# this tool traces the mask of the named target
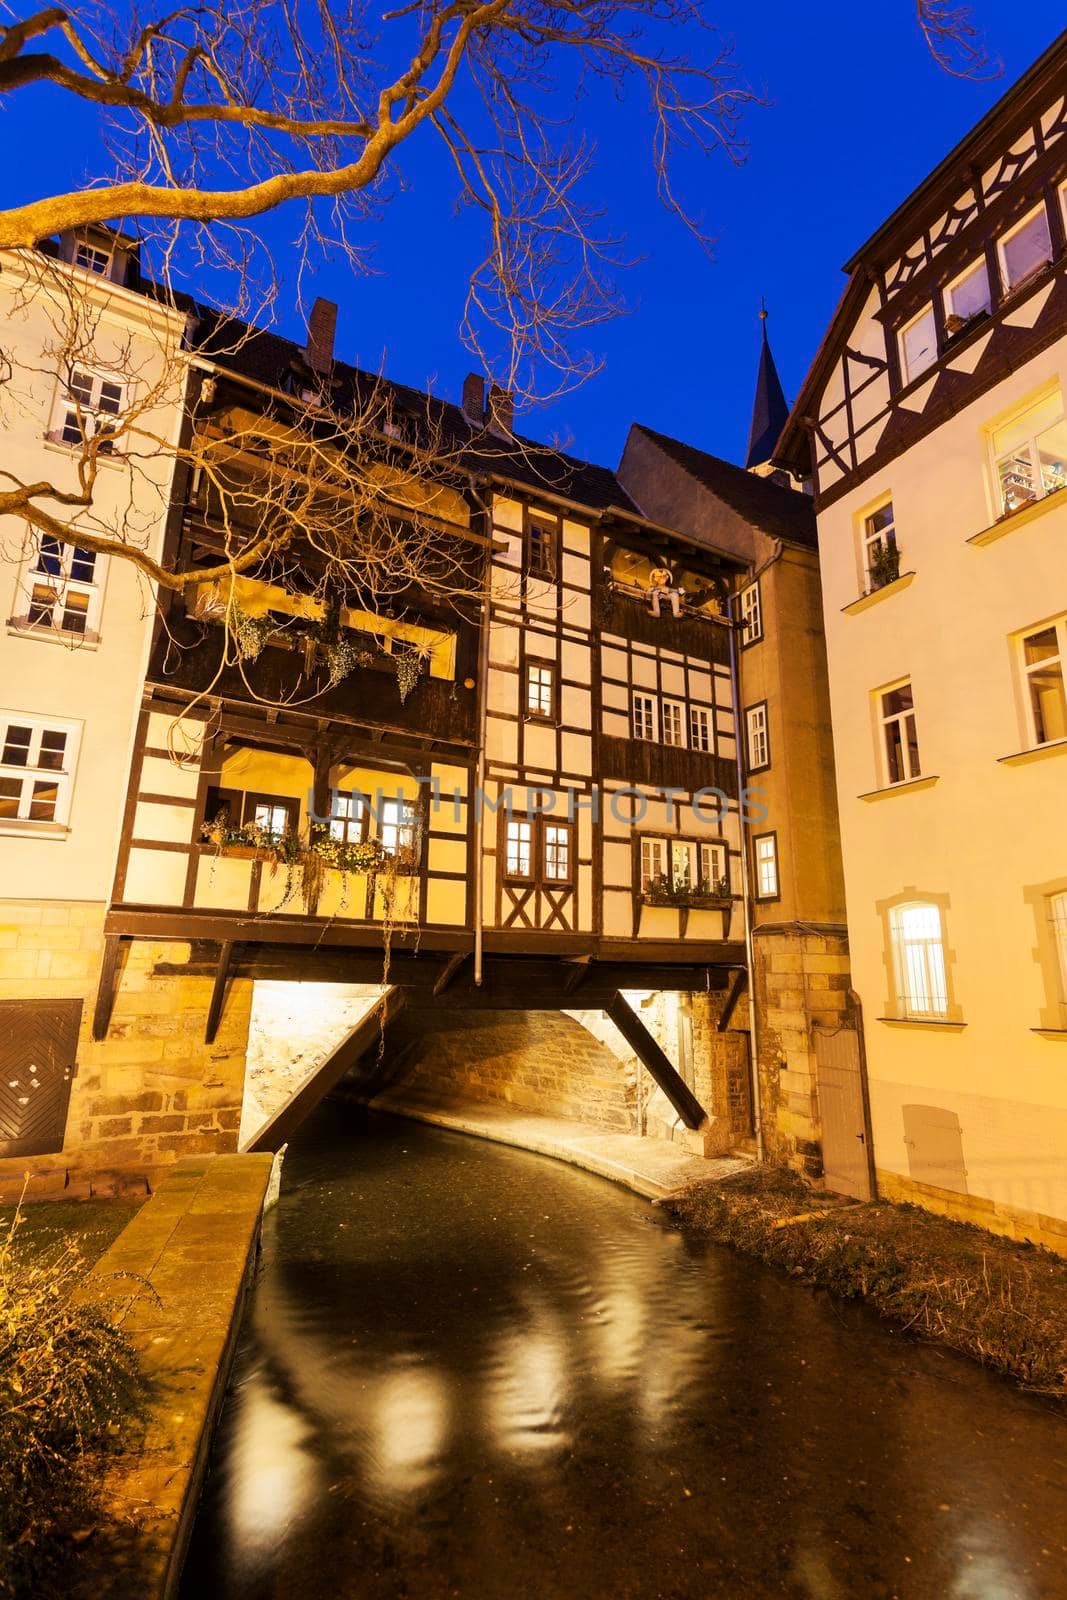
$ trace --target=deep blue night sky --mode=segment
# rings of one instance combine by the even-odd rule
[[[735,42],[737,59],[749,81],[772,101],[747,113],[748,160],[738,169],[720,155],[683,168],[684,184],[718,241],[710,262],[677,222],[659,210],[642,142],[641,103],[589,106],[589,126],[601,149],[589,192],[608,206],[611,223],[644,258],[624,279],[630,315],[592,334],[607,364],[582,390],[520,424],[536,437],[558,436],[579,454],[615,464],[633,419],[735,460],[744,454],[758,351],[760,294],[766,295],[771,339],[789,400],[793,398],[845,282],[840,265],[1056,36],[1064,20],[1061,0],[974,0],[989,43],[1005,67],[1001,79],[980,83],[951,78],[935,66],[915,25],[913,0],[833,0],[813,6],[767,0],[761,5],[708,0],[707,10]],[[391,204],[379,234],[375,276],[355,280],[339,263],[322,267],[309,290],[339,301],[338,355],[456,398],[469,362],[456,334],[473,240],[440,189],[438,153],[411,147],[404,155],[405,190]],[[8,200],[13,201],[84,179],[85,148],[76,136],[79,118],[51,92],[32,92],[3,107]],[[278,261],[300,223],[297,212],[271,220],[269,234]],[[292,283],[284,285],[281,328],[300,337]],[[67,137],[55,137],[61,111]]]

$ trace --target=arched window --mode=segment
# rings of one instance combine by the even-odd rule
[[[890,920],[898,1012],[902,1017],[945,1017],[948,1012],[948,992],[941,911],[935,903],[911,902],[891,908]]]

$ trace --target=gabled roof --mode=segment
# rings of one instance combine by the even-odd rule
[[[662,452],[748,523],[770,536],[815,549],[817,545],[816,520],[810,497],[640,424],[635,422],[633,428],[653,442]]]
[[[767,336],[767,313],[764,309],[761,313],[762,341],[752,418],[745,464],[746,468],[762,465],[770,460],[789,415],[789,411]]]

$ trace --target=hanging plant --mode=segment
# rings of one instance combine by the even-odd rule
[[[356,666],[366,664],[373,659],[368,652],[357,647],[348,635],[342,634],[326,646],[325,654],[329,672],[329,686],[334,687],[350,675]]]
[[[273,630],[273,625],[268,618],[253,617],[234,606],[232,615],[231,628],[241,659],[249,663],[256,662]]]
[[[406,651],[392,657],[402,705],[404,704],[415,686],[421,673],[422,663],[421,655],[414,651]]]

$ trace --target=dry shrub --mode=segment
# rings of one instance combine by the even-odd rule
[[[31,1595],[40,1600],[70,1592],[70,1554],[92,1531],[97,1517],[100,1458],[118,1445],[123,1427],[143,1408],[146,1394],[133,1347],[109,1318],[107,1304],[78,1303],[74,1293],[84,1282],[88,1265],[75,1240],[69,1238],[40,1253],[19,1238],[22,1210],[0,1235],[0,1595]]]

